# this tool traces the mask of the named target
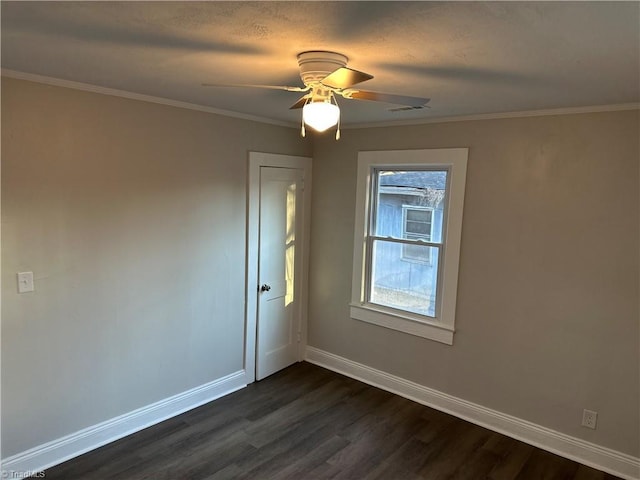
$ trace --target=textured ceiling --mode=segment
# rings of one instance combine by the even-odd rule
[[[430,109],[389,113],[393,105],[365,101],[341,100],[343,125],[545,109],[640,102],[640,2],[210,2],[1,2],[2,68],[118,89],[292,123],[298,122],[300,112],[287,109],[301,94],[274,90],[201,87],[202,82],[300,85],[296,54],[306,50],[333,50],[348,55],[350,67],[375,75],[362,89],[432,98]]]

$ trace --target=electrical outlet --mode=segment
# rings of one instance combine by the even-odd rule
[[[583,411],[582,426],[593,429],[596,429],[597,419],[598,412],[585,409]]]

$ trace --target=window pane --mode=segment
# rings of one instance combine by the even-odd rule
[[[435,307],[437,287],[437,276],[439,247],[409,245],[381,240],[377,240],[373,242],[370,302],[380,305],[403,310],[435,318]],[[404,261],[409,248],[409,255],[417,261]]]
[[[425,263],[430,263],[431,261],[430,250],[424,251],[422,246],[416,245],[410,245],[406,244],[402,246],[402,260],[409,261]]]
[[[407,221],[411,221],[420,222],[430,223],[431,219],[431,210],[409,209],[407,212]]]
[[[372,234],[377,236],[399,238],[411,238],[407,234],[421,235],[425,241],[442,242],[442,224],[448,171],[444,170],[378,170],[376,175],[377,187],[377,194],[375,198],[375,213],[372,224]]]
[[[431,223],[423,223],[412,221],[407,221],[406,226],[406,230],[407,234],[412,234],[430,235],[431,227]]]

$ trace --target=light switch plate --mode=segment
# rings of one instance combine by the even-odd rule
[[[25,293],[34,291],[34,285],[33,272],[17,272],[18,286],[18,293]]]

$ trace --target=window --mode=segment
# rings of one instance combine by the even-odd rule
[[[378,152],[360,152],[358,160],[358,178],[354,251],[353,290],[350,315],[356,319],[451,344],[453,339],[462,214],[466,173],[467,149],[439,149]]]
[[[433,208],[408,205],[403,205],[403,225],[402,238],[416,240],[431,241],[433,224]],[[419,249],[412,245],[404,245],[402,248],[402,260],[421,263],[430,263],[430,255],[422,256]]]

